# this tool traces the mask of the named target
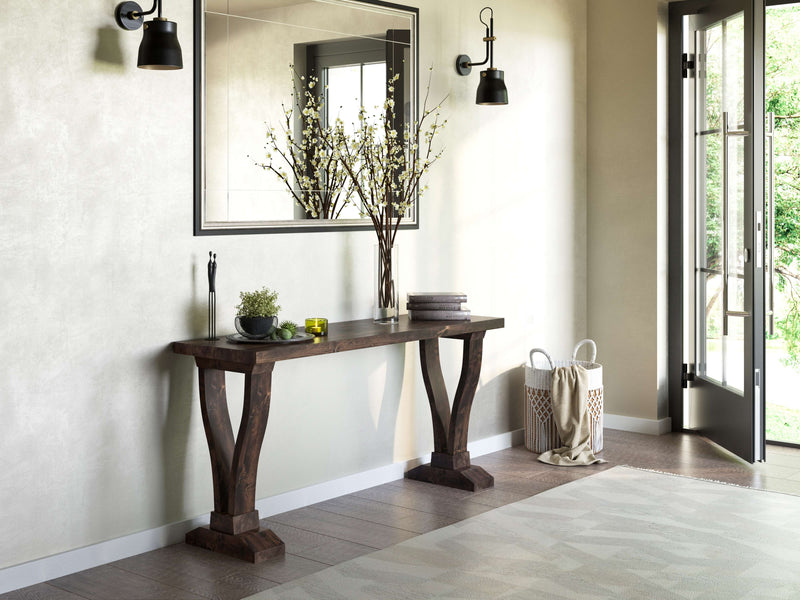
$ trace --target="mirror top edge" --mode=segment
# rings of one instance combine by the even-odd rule
[[[408,19],[415,22],[419,15],[419,8],[378,0],[236,0],[232,2],[227,0],[198,0],[201,12],[225,15],[246,17],[255,14],[272,11],[284,11],[288,9],[318,5],[331,5],[340,8],[350,8],[361,12],[366,11],[377,13],[392,18],[399,18]]]
[[[237,15],[206,11],[206,17],[210,16],[221,17],[227,19],[236,19],[244,21],[290,28],[312,32],[317,32],[344,38],[355,38],[369,40],[375,40],[392,44],[398,46],[409,47],[413,45],[409,42],[405,42],[394,40],[388,40],[384,37],[380,37],[378,34],[374,35],[361,34],[356,32],[345,32],[338,30],[273,20]]]

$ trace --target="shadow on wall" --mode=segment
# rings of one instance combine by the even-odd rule
[[[154,395],[164,408],[161,412],[163,416],[160,426],[161,434],[161,461],[164,499],[161,503],[163,510],[163,522],[168,523],[185,518],[184,501],[185,497],[186,459],[194,399],[193,394],[194,362],[187,357],[174,354],[170,345],[157,354],[153,361],[155,370],[160,374],[159,381],[167,384],[161,385]],[[163,396],[166,389],[166,397]]]
[[[470,439],[480,439],[508,431],[514,431],[524,427],[524,365],[508,370],[481,384],[476,393],[473,411],[477,408],[481,413],[485,414],[494,406],[495,412],[491,419],[483,419],[479,421],[494,429],[491,431],[481,431],[477,428],[471,429],[470,434]],[[470,419],[477,424],[478,420]]]
[[[124,72],[124,59],[120,41],[121,30],[110,26],[97,29],[97,37],[94,54],[95,68],[96,71],[109,71]]]
[[[185,501],[186,460],[192,413],[195,405],[194,390],[195,364],[189,357],[173,354],[171,343],[153,358],[154,371],[160,375],[154,397],[164,408],[159,414],[164,415],[159,425],[161,433],[161,459],[163,487],[163,522],[169,523],[185,517]],[[192,300],[185,308],[186,321],[185,328],[194,337],[206,337],[208,309],[206,301]],[[198,275],[198,258],[194,257],[190,275],[194,292],[193,297],[197,299]]]

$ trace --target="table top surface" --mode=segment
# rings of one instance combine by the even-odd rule
[[[442,337],[450,338],[504,327],[504,318],[472,316],[470,321],[412,321],[404,314],[395,325],[376,323],[371,319],[329,323],[327,336],[317,337],[309,341],[286,343],[239,343],[227,341],[223,335],[216,341],[201,339],[173,342],[172,347],[175,353],[236,364],[253,365],[297,358]]]

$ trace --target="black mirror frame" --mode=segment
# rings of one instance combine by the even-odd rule
[[[337,225],[327,224],[246,228],[203,229],[202,213],[203,191],[203,149],[204,145],[203,132],[203,92],[204,42],[203,14],[205,0],[194,0],[193,11],[193,121],[194,130],[193,151],[193,201],[194,205],[193,222],[193,236],[241,235],[283,233],[332,232],[355,231],[373,231],[373,224],[367,219],[364,224],[347,224]],[[354,0],[359,3],[380,6],[415,14],[413,35],[414,47],[414,83],[417,96],[412,117],[413,122],[418,121],[419,87],[419,8],[378,0]],[[415,208],[415,221],[400,224],[400,229],[419,229],[420,216],[418,196]]]

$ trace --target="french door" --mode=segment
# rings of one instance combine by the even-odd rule
[[[670,83],[680,86],[680,175],[682,288],[683,386],[680,420],[684,429],[694,429],[751,463],[764,457],[764,251],[763,136],[763,2],[759,0],[691,0],[671,5],[671,32],[679,23],[681,51],[680,75]],[[677,155],[672,149],[670,170]],[[679,185],[673,172],[671,186]],[[679,97],[673,90],[671,104]],[[675,202],[675,190],[671,190],[671,202]]]

